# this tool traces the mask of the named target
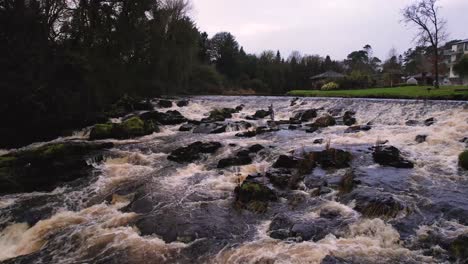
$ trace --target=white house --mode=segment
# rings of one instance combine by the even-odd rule
[[[450,56],[450,61],[448,61],[448,66],[450,67],[449,78],[451,82],[456,83],[468,83],[468,79],[462,80],[460,78],[453,70],[454,66],[464,55],[468,55],[468,39],[464,39],[466,40],[459,41],[452,44],[451,50],[444,51],[446,52],[444,53]]]

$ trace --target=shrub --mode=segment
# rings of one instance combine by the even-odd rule
[[[321,90],[337,90],[339,89],[339,85],[337,83],[333,82],[330,82],[326,84],[321,87]]]

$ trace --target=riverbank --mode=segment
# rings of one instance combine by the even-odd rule
[[[410,86],[408,87],[379,88],[352,90],[320,91],[322,90],[295,90],[288,92],[288,95],[293,96],[316,97],[341,97],[374,98],[399,99],[420,99],[443,100],[468,100],[468,87],[464,86],[444,86],[437,89],[427,86]]]

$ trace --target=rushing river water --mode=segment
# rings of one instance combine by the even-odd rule
[[[174,107],[157,111],[177,110],[190,120],[201,120],[214,108],[246,106],[225,122],[244,121],[246,117],[273,104],[276,120],[287,120],[301,110],[320,109],[318,114],[330,112],[339,119],[348,109],[354,111],[358,124],[371,124],[372,130],[345,134],[346,126],[339,124],[308,134],[302,129],[291,130],[286,124],[278,130],[247,138],[236,137],[236,128],[220,134],[200,134],[179,131],[180,125],[162,126],[159,133],[131,140],[112,140],[116,146],[108,152],[104,161],[93,164],[95,171],[88,177],[46,192],[7,195],[0,197],[0,261],[7,263],[321,263],[327,255],[337,257],[327,263],[451,263],[455,261],[447,245],[457,237],[468,234],[468,173],[458,168],[457,157],[468,146],[460,140],[468,136],[468,107],[466,102],[303,98],[292,106],[290,97],[193,97],[187,107]],[[256,213],[234,207],[234,189],[247,175],[264,174],[279,156],[307,150],[322,150],[327,146],[348,151],[354,156],[350,165],[358,183],[351,195],[343,196],[335,187],[316,196],[319,181],[330,186],[351,169],[324,170],[317,167],[295,190],[280,191],[279,201],[271,202],[266,213]],[[309,227],[317,226],[322,235],[313,239],[275,239],[270,236],[270,225],[280,215]],[[376,142],[385,141],[401,150],[403,156],[416,164],[412,170],[380,166],[373,161],[370,149]],[[177,148],[186,146],[196,141],[215,141],[224,145],[218,151],[192,163],[180,164],[167,159],[170,152]],[[392,198],[405,207],[392,216],[366,216],[358,211],[361,196]],[[218,169],[218,161],[254,144],[266,147],[256,155],[252,164]],[[408,120],[423,121],[432,117],[437,121],[429,127],[422,123],[407,125]],[[88,140],[85,130],[72,137],[55,140]],[[256,127],[267,125],[268,118],[248,121]],[[31,226],[24,219],[38,216],[40,221]],[[424,143],[415,142],[416,135],[428,135]],[[314,144],[315,139],[323,139],[322,144]]]

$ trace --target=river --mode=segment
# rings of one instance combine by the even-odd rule
[[[310,133],[281,124],[279,129],[248,138],[235,136],[245,128],[228,128],[225,133],[205,134],[179,131],[180,125],[161,126],[158,133],[131,140],[110,140],[116,144],[103,161],[91,161],[94,171],[87,177],[59,187],[52,191],[4,195],[0,197],[0,261],[8,263],[320,263],[326,260],[330,263],[452,263],[456,261],[451,253],[449,244],[457,237],[468,234],[468,173],[457,166],[458,155],[468,147],[462,139],[468,136],[468,104],[464,102],[397,100],[301,98],[292,106],[290,97],[234,97],[207,96],[190,98],[188,107],[174,107],[158,111],[176,110],[190,120],[201,120],[211,109],[244,105],[243,109],[225,122],[248,121],[256,127],[266,126],[269,119],[246,120],[247,116],[273,105],[276,120],[288,120],[301,110],[318,109],[318,114],[331,113],[339,120],[347,110],[354,111],[357,124],[370,124],[371,130],[344,134],[347,127],[341,123]],[[280,155],[294,155],[306,151],[319,151],[329,147],[349,151],[353,157],[349,168],[341,169],[316,168],[301,181],[296,189],[281,190],[268,185],[278,193],[278,201],[270,202],[266,212],[258,213],[236,207],[234,190],[247,175],[265,174]],[[399,149],[404,157],[414,163],[414,168],[408,169],[381,166],[373,161],[371,148],[379,141],[386,141]],[[213,154],[207,154],[192,163],[179,163],[167,160],[171,151],[197,141],[222,143],[222,147]],[[271,237],[272,222],[282,217],[305,229],[316,228],[311,239],[294,237],[275,239]],[[251,164],[221,168],[216,167],[219,161],[255,144],[265,147],[254,156]],[[392,199],[400,206],[394,215],[367,214],[358,209],[361,203],[374,199]],[[343,194],[333,184],[351,170],[357,183],[351,193]],[[89,129],[83,129],[71,137],[59,138],[53,142],[87,140]],[[37,214],[40,220],[32,225],[18,220]],[[419,135],[427,135],[425,142],[419,143],[414,140]],[[423,121],[434,117],[435,123],[427,127]]]

